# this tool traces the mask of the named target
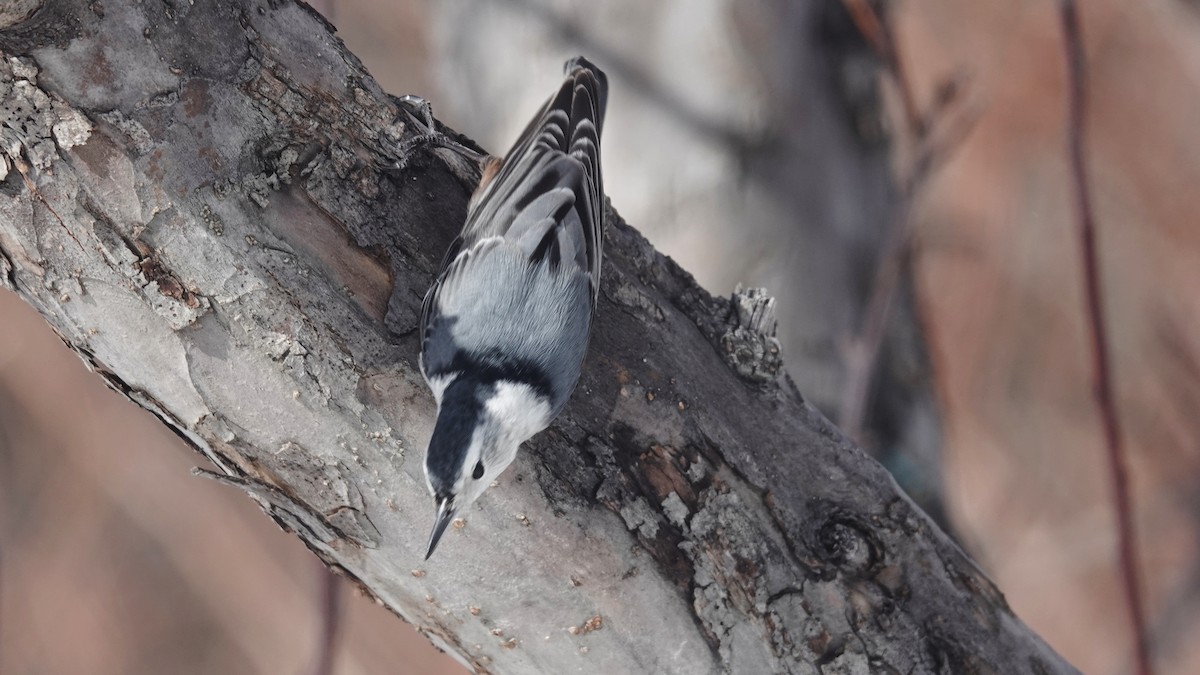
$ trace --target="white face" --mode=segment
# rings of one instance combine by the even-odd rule
[[[551,409],[548,401],[537,395],[530,386],[502,381],[497,384],[496,391],[486,402],[483,421],[474,433],[457,489],[456,505],[460,511],[475,501],[515,458],[520,444],[548,426],[551,420]],[[474,478],[476,466],[481,462],[483,467],[482,477]]]

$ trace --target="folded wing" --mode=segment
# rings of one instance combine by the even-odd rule
[[[463,344],[468,334],[481,341],[483,327],[455,326],[438,327],[440,317],[449,325],[465,302],[477,306],[489,283],[510,285],[521,281],[527,288],[525,324],[529,321],[552,321],[564,304],[578,301],[576,285],[585,281],[587,311],[593,310],[599,287],[603,217],[603,188],[600,173],[599,138],[603,123],[607,86],[605,75],[580,56],[567,62],[564,82],[520,136],[503,161],[486,167],[483,181],[472,198],[465,226],[445,256],[437,280],[425,296],[421,324],[424,368],[427,376],[448,368],[463,349],[485,350],[486,344]],[[497,340],[505,339],[507,320],[493,330]],[[511,310],[516,299],[504,299],[497,295],[500,304]],[[450,288],[474,297],[448,298]],[[454,344],[430,345],[431,338],[446,341],[449,336]]]

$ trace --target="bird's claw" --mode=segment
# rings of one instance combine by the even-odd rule
[[[395,148],[396,160],[391,167],[398,171],[404,171],[415,151],[421,147],[450,147],[454,145],[448,137],[437,129],[436,122],[433,116],[431,104],[424,98],[414,95],[406,95],[396,98],[397,102],[403,105],[406,116],[405,124],[416,129],[416,134],[399,142]]]

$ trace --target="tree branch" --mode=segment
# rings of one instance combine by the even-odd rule
[[[1078,12],[1074,0],[1060,0],[1059,4],[1068,86],[1067,136],[1070,170],[1081,241],[1087,316],[1095,384],[1095,394],[1106,446],[1118,532],[1119,565],[1122,585],[1134,634],[1136,668],[1139,675],[1151,675],[1153,671],[1148,632],[1144,617],[1132,500],[1112,379],[1097,249],[1097,237],[1088,181],[1084,147],[1086,114],[1085,63]]]
[[[427,564],[420,561],[432,511],[419,464],[435,408],[416,368],[418,307],[442,252],[460,227],[477,173],[470,141],[441,130],[470,150],[417,141],[425,132],[417,116],[382,92],[321,18],[302,4],[230,1],[171,4],[50,0],[30,17],[0,25],[0,142],[8,169],[23,161],[31,186],[10,170],[0,188],[0,283],[22,295],[111,386],[159,417],[322,558],[477,672],[840,672],[1075,673],[1020,622],[982,572],[901,493],[889,476],[802,399],[782,370],[766,299],[753,292],[715,299],[610,211],[603,290],[586,371],[571,405],[551,429],[537,437]]]

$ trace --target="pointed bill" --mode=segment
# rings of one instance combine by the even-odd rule
[[[447,527],[455,518],[457,511],[450,498],[438,498],[436,503],[437,505],[437,512],[434,526],[431,534],[425,559],[427,560],[431,557]]]

